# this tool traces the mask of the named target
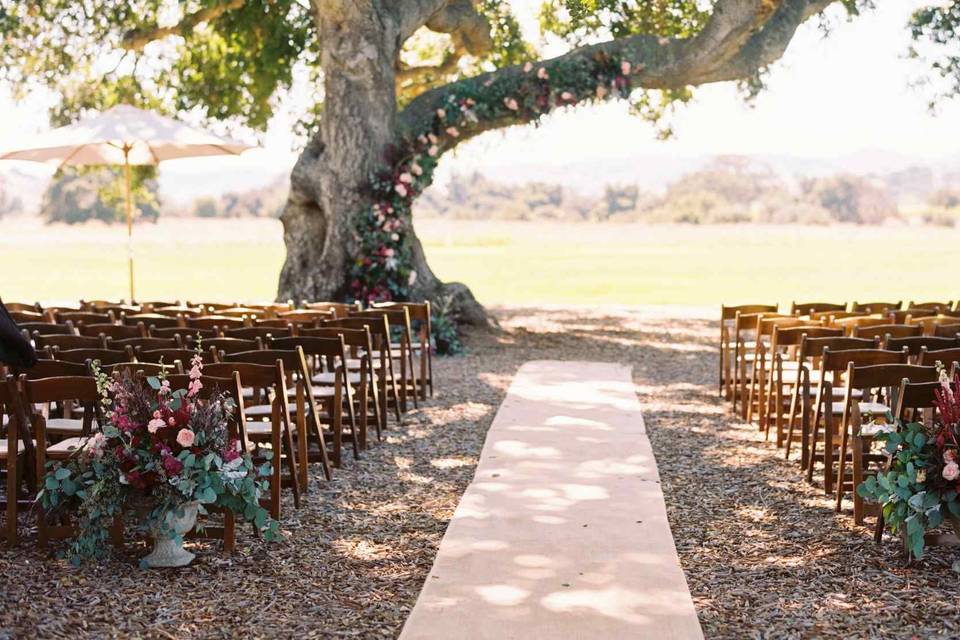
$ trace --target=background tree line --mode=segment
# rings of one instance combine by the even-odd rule
[[[452,176],[445,187],[427,190],[415,207],[417,217],[477,220],[543,220],[577,222],[635,222],[703,224],[731,223],[820,224],[844,223],[873,225],[915,217],[927,223],[952,226],[960,219],[960,175],[949,175],[936,182],[930,168],[913,167],[881,175],[866,176],[849,173],[793,178],[779,174],[763,163],[743,156],[720,156],[668,184],[661,193],[643,190],[636,185],[606,185],[600,194],[586,195],[561,184],[534,181],[521,184],[499,183],[479,173]],[[289,188],[286,176],[279,176],[267,185],[249,190],[199,197],[186,204],[161,203],[155,174],[147,172],[136,176],[139,217],[153,221],[160,215],[213,218],[279,217]],[[123,221],[119,172],[107,170],[69,170],[55,176],[44,192],[40,214],[48,222]],[[0,214],[18,210],[21,201],[0,182]],[[904,208],[903,201],[914,203]]]

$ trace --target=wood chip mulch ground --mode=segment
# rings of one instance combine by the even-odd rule
[[[437,360],[437,396],[405,417],[401,427],[392,425],[384,441],[338,471],[333,482],[326,483],[314,472],[309,496],[298,512],[285,502],[282,542],[263,547],[244,530],[237,553],[227,558],[213,545],[193,545],[200,556],[190,570],[138,570],[136,558],[145,551],[130,544],[126,554],[102,564],[73,568],[34,550],[27,517],[20,521],[25,542],[13,551],[0,546],[0,638],[233,638],[396,638],[428,572],[447,523],[472,474],[487,429],[516,369],[525,361],[541,359],[617,361],[631,365],[662,478],[671,527],[705,635],[709,638],[869,638],[956,637],[960,634],[960,576],[950,568],[959,551],[937,548],[918,566],[905,568],[892,541],[874,546],[869,531],[853,526],[851,514],[834,515],[831,500],[801,480],[795,462],[788,462],[749,425],[737,421],[716,395],[716,323],[670,310],[496,309],[503,331],[469,337],[469,356]]]

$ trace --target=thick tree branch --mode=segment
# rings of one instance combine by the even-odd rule
[[[129,31],[124,36],[120,44],[125,50],[140,51],[148,44],[154,41],[159,40],[171,35],[178,35],[185,36],[199,24],[213,20],[229,11],[240,8],[244,5],[244,0],[224,0],[219,3],[186,15],[177,24],[167,27],[140,28]]]
[[[677,89],[689,86],[744,78],[777,60],[785,51],[799,24],[829,6],[834,0],[783,0],[773,8],[766,0],[736,3],[718,2],[726,7],[699,34],[687,39],[671,39],[642,34],[577,48],[563,55],[537,64],[537,68],[544,67],[552,76],[555,69],[587,65],[598,56],[610,56],[631,62],[634,68],[633,87],[652,89]],[[399,114],[398,123],[406,134],[422,131],[429,125],[437,109],[444,107],[448,96],[477,91],[493,84],[519,82],[527,72],[518,64],[427,91],[416,98]],[[455,140],[444,140],[445,147],[449,148],[485,131],[516,124],[516,118],[505,117],[501,120],[483,121]]]

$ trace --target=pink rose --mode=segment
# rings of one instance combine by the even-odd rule
[[[960,477],[960,466],[955,462],[949,462],[943,467],[942,474],[943,478],[949,481],[953,481]]]
[[[165,421],[161,418],[156,418],[147,423],[148,431],[152,434],[156,433],[158,430],[164,428],[166,425]]]
[[[524,73],[528,73],[532,70],[533,66],[532,63],[528,62],[526,62],[523,68]]]
[[[397,194],[401,197],[407,197],[408,193],[407,187],[402,183],[398,182],[395,186],[395,190]]]
[[[574,96],[571,92],[567,91],[563,91],[561,95],[561,99],[565,101],[570,101],[574,100]]]
[[[423,171],[422,167],[418,164],[416,163],[412,163],[410,169],[410,170],[413,174],[417,176],[421,176],[423,172]]]
[[[457,128],[455,127],[450,127],[446,129],[446,133],[450,136],[454,138],[459,137],[459,132]]]
[[[176,439],[177,443],[184,447],[189,447],[193,445],[195,437],[195,435],[193,431],[189,429],[181,429],[178,433]]]
[[[545,67],[540,67],[537,72],[537,77],[542,80],[545,80],[549,78],[549,74]]]
[[[442,119],[446,117],[446,114],[445,110],[441,108],[442,109],[437,109],[436,113],[438,117]]]
[[[518,104],[516,100],[512,97],[504,98],[504,103],[507,108],[513,111],[518,111]]]
[[[436,157],[439,151],[438,147],[435,144],[428,149],[428,155],[432,157]]]
[[[407,172],[402,172],[398,177],[399,181],[407,184],[412,183],[413,179],[411,174]]]
[[[947,462],[956,461],[956,452],[952,449],[946,449],[943,454],[944,460]]]
[[[596,86],[596,98],[603,99],[607,95],[608,91],[605,86],[601,85]]]
[[[621,61],[621,71],[623,76],[629,76],[631,72],[631,65],[629,61]]]

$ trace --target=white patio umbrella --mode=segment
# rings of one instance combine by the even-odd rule
[[[218,137],[203,131],[192,128],[181,122],[127,105],[117,105],[102,113],[81,120],[76,123],[31,138],[28,148],[0,151],[0,160],[33,161],[54,164],[59,167],[85,165],[124,165],[126,187],[126,213],[128,237],[128,260],[131,302],[134,300],[134,277],[133,273],[131,165],[156,165],[165,160],[202,156],[237,155],[252,147]]]

